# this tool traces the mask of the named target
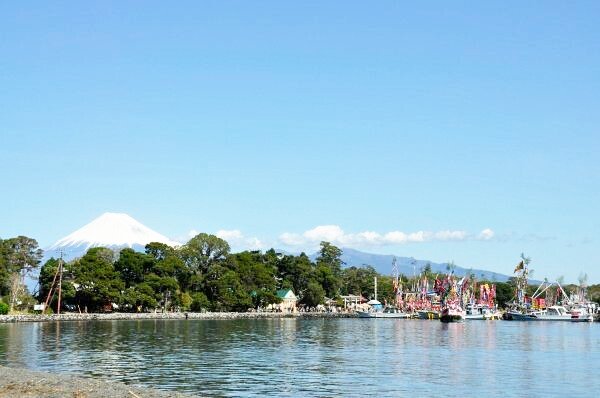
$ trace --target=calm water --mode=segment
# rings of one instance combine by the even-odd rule
[[[117,378],[127,383],[208,396],[256,396],[265,395],[304,396],[480,396],[591,396],[600,391],[600,324],[497,322],[473,321],[461,324],[443,324],[438,321],[406,320],[320,319],[312,320],[276,319],[221,321],[192,320],[120,321],[13,324],[0,324],[0,364],[49,371]]]

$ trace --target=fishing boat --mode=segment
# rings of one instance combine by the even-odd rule
[[[521,255],[522,260],[515,269],[517,285],[516,296],[506,313],[506,319],[518,321],[555,321],[578,322],[593,322],[593,314],[589,310],[589,306],[585,302],[582,306],[579,301],[575,301],[566,294],[559,281],[551,282],[547,280],[540,284],[531,297],[527,297],[525,290],[527,286],[527,280],[529,259]],[[548,300],[555,305],[547,306]],[[547,295],[542,299],[542,294]],[[585,297],[584,293],[581,297]]]
[[[524,313],[515,312],[511,313],[513,320],[522,321],[555,321],[578,322],[592,322],[594,317],[590,314],[584,315],[574,314],[568,311],[564,306],[554,305],[542,310],[535,310]]]
[[[440,321],[445,323],[452,322],[462,322],[465,320],[466,314],[461,302],[462,292],[467,279],[463,278],[458,282],[452,273],[441,280],[436,279],[434,287],[435,290],[441,298],[441,304]]]
[[[464,289],[465,293],[462,297],[468,297],[465,307],[466,313],[465,320],[486,320],[501,319],[502,315],[498,310],[495,302],[496,294],[496,285],[486,283],[482,283],[478,286],[475,280],[468,283],[468,288]],[[478,297],[476,297],[476,292],[478,293]]]
[[[494,308],[490,308],[490,306],[486,304],[471,304],[471,303],[466,306],[465,311],[465,320],[486,320],[501,319],[501,314]]]
[[[463,322],[466,318],[466,314],[464,310],[459,306],[447,306],[442,309],[440,316],[440,321],[445,323],[454,322]]]
[[[587,274],[582,274],[579,279],[579,285],[576,291],[569,298],[566,306],[572,316],[573,321],[577,322],[580,321],[589,322],[594,321],[594,315],[598,313],[598,304],[588,299],[587,288]]]
[[[393,318],[406,319],[411,318],[411,314],[403,312],[399,309],[395,307],[390,306],[386,306],[386,307],[379,311],[359,311],[358,314],[360,318]]]
[[[411,318],[412,314],[401,311],[398,307],[399,302],[398,301],[401,296],[401,290],[398,280],[398,275],[395,256],[393,262],[393,267],[395,275],[394,283],[395,299],[395,306],[383,306],[377,299],[377,277],[374,278],[374,299],[367,302],[370,308],[366,311],[357,311],[358,316],[361,318],[395,318],[404,319]]]
[[[427,309],[425,310],[421,310],[417,311],[418,318],[421,319],[437,320],[440,319],[440,311],[432,309]]]
[[[595,303],[591,304],[577,304],[571,305],[570,309],[571,319],[572,322],[593,322],[594,320],[595,307]]]

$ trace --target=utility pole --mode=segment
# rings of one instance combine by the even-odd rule
[[[61,250],[60,254],[60,258],[58,261],[58,266],[56,271],[46,299],[42,313],[44,313],[56,291],[55,287],[58,276],[59,279],[58,284],[58,302],[57,313],[60,314],[62,286],[63,261],[63,251]]]
[[[57,312],[60,316],[61,306],[61,302],[62,286],[63,266],[63,253],[61,250],[61,255],[59,261],[59,272],[58,293],[58,299]]]

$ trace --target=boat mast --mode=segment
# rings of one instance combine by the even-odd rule
[[[375,299],[377,302],[377,278],[375,275],[374,280],[374,291]]]
[[[400,298],[401,292],[399,282],[399,272],[398,267],[396,262],[396,258],[394,255],[392,263],[392,275],[394,279],[394,285],[395,303],[396,307],[398,307],[400,303]]]
[[[521,271],[521,274],[517,276],[517,300],[519,305],[522,306],[526,305],[525,298],[526,291],[528,282],[527,280],[529,271],[528,270],[528,265],[531,260],[522,253],[521,255],[522,261],[516,266],[515,272]]]

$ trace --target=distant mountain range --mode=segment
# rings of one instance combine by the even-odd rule
[[[121,213],[104,213],[99,217],[67,236],[59,240],[53,245],[45,250],[44,262],[51,257],[58,258],[62,252],[65,259],[70,260],[84,255],[89,248],[99,246],[112,248],[117,250],[122,248],[129,247],[142,252],[146,244],[153,242],[159,242],[178,247],[180,244],[145,226],[128,215]],[[384,255],[368,253],[350,248],[343,248],[342,259],[347,267],[355,266],[359,267],[369,265],[374,267],[377,272],[384,275],[391,274],[394,255]],[[426,260],[421,260],[410,257],[395,256],[399,272],[407,276],[418,274],[429,264],[433,273],[445,274],[448,270],[448,263],[437,263]],[[511,276],[485,270],[455,266],[454,271],[456,275],[461,276],[471,273],[481,280],[504,282],[508,280]],[[313,260],[317,257],[316,253],[308,256]]]
[[[390,255],[372,254],[349,248],[343,248],[342,260],[344,261],[346,267],[354,266],[358,267],[371,265],[378,273],[385,275],[390,275],[392,271],[392,263],[394,256],[400,273],[409,276],[417,275],[429,264],[433,273],[437,273],[444,274],[448,272],[448,263],[437,263],[426,260],[420,260],[410,257],[406,257]],[[467,268],[459,266],[455,266],[454,271],[455,275],[462,276],[469,274],[474,274],[478,280],[486,280],[500,282],[507,282],[511,276],[480,269]],[[317,253],[308,256],[313,260],[317,257]]]

